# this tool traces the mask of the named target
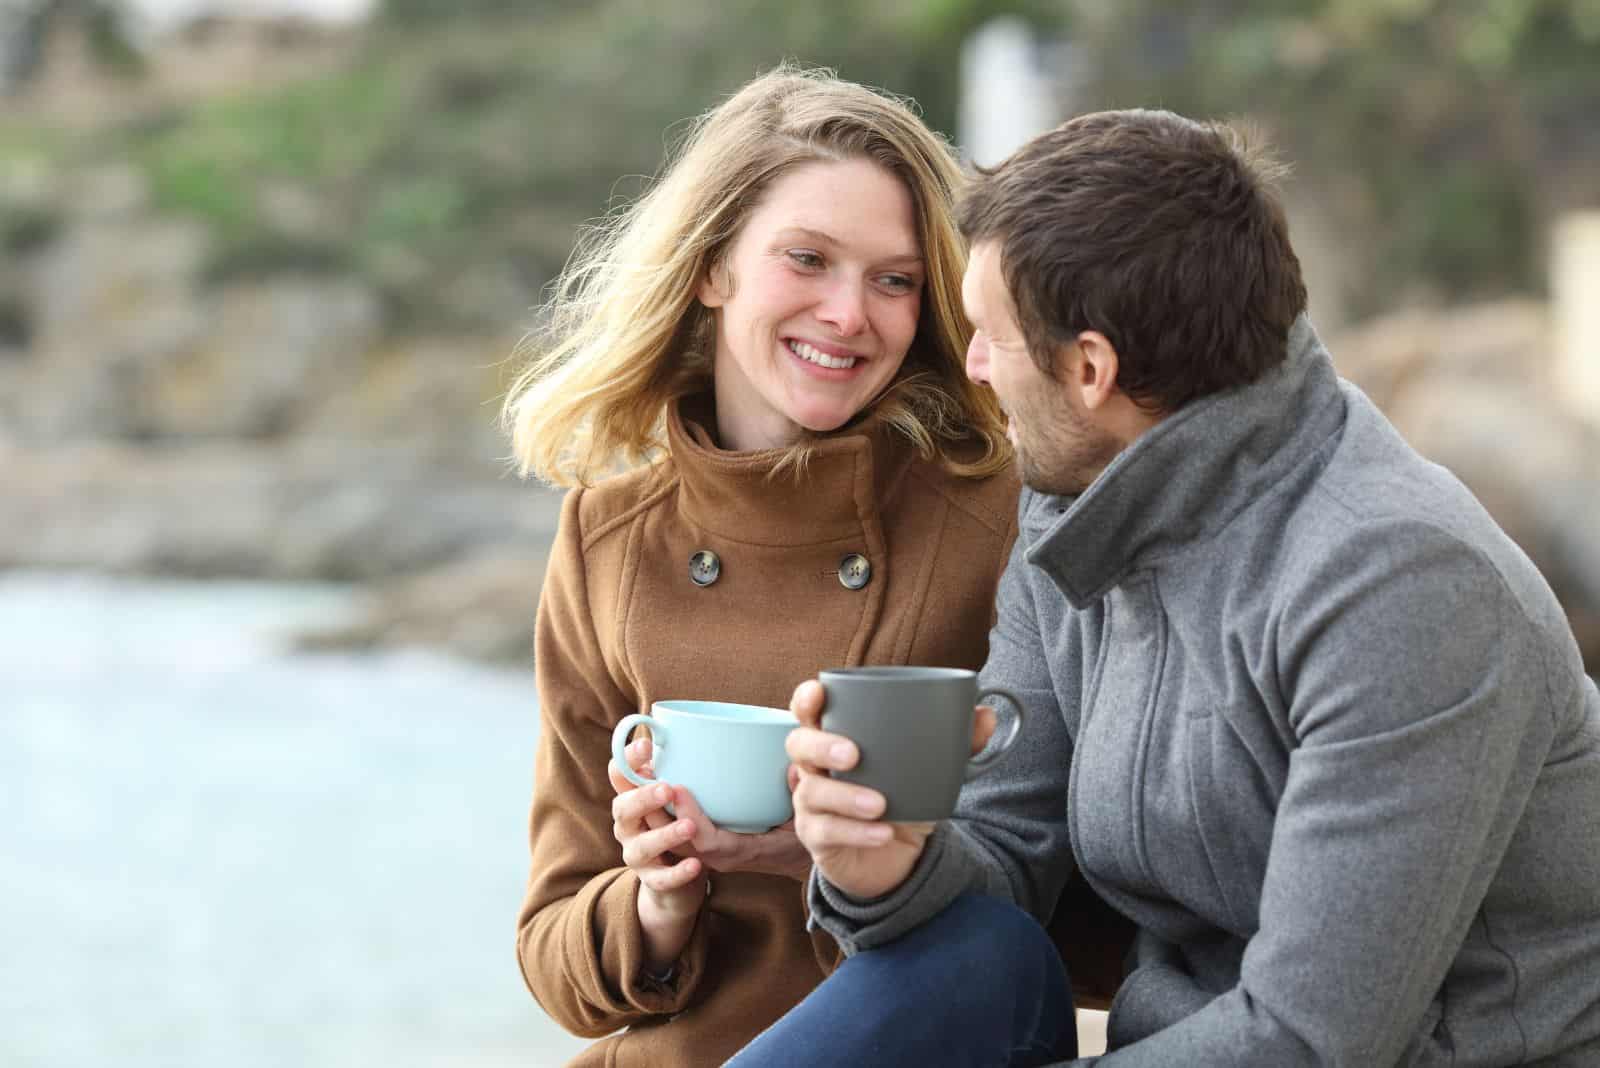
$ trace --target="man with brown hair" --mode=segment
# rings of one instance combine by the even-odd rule
[[[1027,487],[981,682],[1010,689],[1028,705],[1022,735],[996,770],[968,784],[954,818],[935,825],[881,824],[882,796],[827,775],[857,763],[854,744],[816,729],[823,693],[810,681],[795,692],[796,829],[816,862],[808,894],[813,918],[851,957],[805,1002],[740,1055],[739,1064],[1045,1063],[1073,1054],[1063,977],[1040,927],[1074,868],[1138,930],[1110,1016],[1105,1065],[1548,1065],[1600,1064],[1600,698],[1549,586],[1457,480],[1414,453],[1360,391],[1340,380],[1304,313],[1305,292],[1269,167],[1228,127],[1147,110],[1084,115],[1037,139],[975,183],[961,217],[973,250],[963,293],[976,328],[967,369],[1005,404]]]

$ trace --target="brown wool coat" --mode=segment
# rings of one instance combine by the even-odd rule
[[[669,990],[655,987],[641,976],[642,938],[636,911],[637,879],[623,864],[613,834],[607,764],[613,727],[624,716],[667,698],[711,698],[783,707],[797,683],[829,666],[908,663],[979,668],[985,657],[996,586],[1016,531],[1017,481],[1011,470],[980,481],[953,477],[880,428],[822,442],[803,482],[767,478],[771,454],[718,452],[699,426],[674,412],[668,422],[670,459],[568,494],[539,607],[535,653],[542,722],[531,817],[531,876],[519,921],[518,956],[529,988],[550,1016],[577,1034],[609,1037],[581,1054],[574,1064],[667,1067],[720,1063],[802,998],[836,965],[839,952],[825,933],[807,934],[802,884],[782,876],[713,872],[711,892]],[[873,571],[863,589],[846,589],[838,579],[840,559],[854,552],[866,556]],[[721,576],[707,587],[690,582],[689,557],[704,548],[721,558]]]

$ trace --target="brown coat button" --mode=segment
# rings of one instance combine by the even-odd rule
[[[720,574],[720,560],[716,553],[709,550],[699,550],[690,557],[689,574],[692,582],[698,586],[708,586],[716,582]]]
[[[842,558],[839,567],[839,580],[844,587],[851,590],[859,590],[869,583],[872,571],[870,563],[864,555],[853,553]]]

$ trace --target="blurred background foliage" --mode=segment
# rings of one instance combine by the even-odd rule
[[[914,97],[934,127],[955,134],[961,43],[976,26],[1000,14],[1025,17],[1044,38],[1073,42],[1073,109],[1158,104],[1196,115],[1247,114],[1264,122],[1336,228],[1363,250],[1349,307],[1365,315],[1403,298],[1470,298],[1540,290],[1544,229],[1552,213],[1600,201],[1588,183],[1600,148],[1600,0],[1117,0],[906,0],[658,4],[655,0],[389,0],[343,63],[294,84],[195,101],[72,138],[10,119],[0,121],[0,160],[22,151],[62,159],[125,155],[145,170],[159,207],[204,218],[220,236],[211,270],[217,278],[278,270],[357,270],[379,286],[398,325],[452,325],[433,295],[469,261],[508,263],[533,294],[561,265],[575,225],[636,194],[682,123],[754,74],[787,56]],[[97,54],[132,83],[142,77],[135,51],[115,40],[114,4],[91,3]],[[288,188],[319,204],[315,225],[293,226],[261,203],[268,190]],[[47,219],[6,219],[4,244],[34,240]]]
[[[391,0],[344,63],[294,84],[187,102],[121,124],[69,133],[25,120],[0,119],[0,161],[22,154],[47,157],[50,167],[80,165],[94,157],[133,159],[145,173],[158,208],[199,217],[220,237],[210,271],[217,279],[278,270],[356,270],[380,287],[398,327],[460,325],[432,297],[467,264],[493,260],[511,265],[533,295],[565,261],[578,222],[595,217],[638,193],[684,122],[757,73],[787,57],[836,67],[843,75],[914,96],[937,127],[952,129],[960,38],[978,18],[1015,5],[893,2],[866,6],[837,0],[797,5],[760,0],[664,5],[651,0],[601,0],[596,3]],[[287,221],[263,201],[287,188],[317,205],[315,226]],[[7,220],[4,242],[25,240],[45,222]],[[118,67],[135,84],[138,70]]]
[[[1441,296],[1456,300],[1543,289],[1545,232],[1552,217],[1577,208],[1600,206],[1600,188],[1594,183],[1600,143],[1600,2],[1591,0],[1243,0],[1201,5],[1141,0],[1103,6],[1078,25],[1104,54],[1120,57],[1103,67],[1101,87],[1112,99],[1165,101],[1194,114],[1247,113],[1266,122],[1299,174],[1322,193],[1335,223],[1347,234],[1371,239],[1364,284],[1353,294],[1355,310],[1369,314],[1405,295]]]
[[[85,155],[128,156],[146,172],[160,207],[203,217],[221,236],[212,268],[218,277],[280,269],[357,269],[377,283],[402,321],[434,322],[447,313],[428,298],[468,260],[502,260],[535,290],[561,265],[574,225],[637,193],[682,122],[752,75],[785,57],[833,66],[846,76],[913,96],[935,127],[954,134],[961,42],[979,24],[1002,13],[1025,17],[1043,35],[1074,42],[1076,108],[1157,104],[1199,115],[1246,113],[1264,122],[1343,232],[1366,235],[1370,266],[1351,306],[1369,314],[1401,295],[1468,297],[1539,290],[1544,226],[1552,213],[1600,200],[1584,179],[1600,156],[1600,11],[1600,0],[1231,0],[1199,5],[1163,0],[1022,3],[975,0],[780,3],[766,0],[664,5],[647,0],[461,0],[390,0],[344,63],[295,84],[197,101],[74,138],[9,118],[0,124],[0,159],[23,152],[79,161]],[[92,26],[107,67],[135,82],[142,76],[135,50],[116,42],[110,5],[95,4]],[[317,225],[297,231],[261,205],[264,188],[288,186],[321,203]],[[45,220],[6,219],[4,244],[34,240]]]

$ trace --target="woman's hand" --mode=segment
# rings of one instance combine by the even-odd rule
[[[693,821],[695,830],[686,849],[712,869],[721,872],[745,871],[785,876],[802,882],[809,874],[812,859],[796,835],[793,819],[760,834],[736,833],[720,829],[704,813],[689,790],[674,786],[673,807],[678,816]],[[791,766],[789,776],[791,792],[796,784],[797,771]]]
[[[702,810],[691,792],[685,787],[662,784],[637,789],[654,792],[665,788],[671,791],[664,801],[654,802],[645,821],[652,828],[670,829],[674,819],[665,810],[665,804],[670,803],[678,821],[689,821],[693,829],[690,835],[666,847],[680,866],[690,859],[698,859],[705,868],[721,872],[743,871],[782,875],[801,881],[809,874],[811,859],[795,833],[793,819],[762,834],[736,833],[719,828]],[[624,750],[630,766],[640,774],[653,775],[651,743],[649,739],[637,739]],[[613,767],[612,784],[620,792],[635,788]],[[789,785],[792,792],[797,782],[797,771],[792,766],[789,771]]]
[[[675,788],[663,783],[636,787],[613,762],[608,765],[609,780],[617,794],[612,803],[614,836],[621,846],[623,862],[638,875],[641,887],[637,906],[650,969],[659,972],[675,961],[686,945],[706,895],[705,862],[684,852],[696,830],[696,823],[680,815],[677,819],[666,812],[666,805],[674,801]],[[629,763],[635,770],[649,772],[650,742],[640,738],[624,750]]]

